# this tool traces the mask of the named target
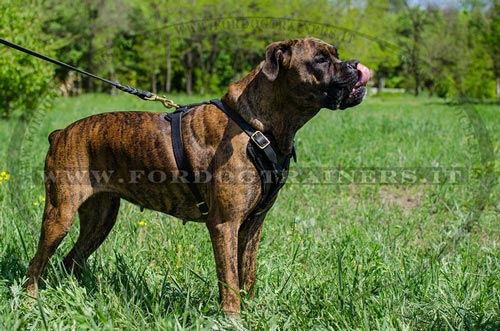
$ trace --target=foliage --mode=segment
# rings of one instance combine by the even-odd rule
[[[263,59],[266,45],[274,41],[310,35],[324,39],[339,47],[342,59],[357,58],[372,69],[372,84],[380,89],[387,87],[404,88],[417,94],[421,91],[447,98],[455,97],[486,98],[495,97],[495,82],[500,83],[498,26],[500,9],[499,0],[481,1],[464,1],[459,3],[444,5],[437,1],[429,1],[424,5],[417,5],[415,1],[403,0],[360,1],[324,0],[273,1],[265,0],[242,2],[205,0],[178,2],[163,0],[128,0],[106,1],[98,0],[72,1],[49,0],[41,2],[35,1],[29,10],[24,10],[24,3],[4,2],[1,6],[3,14],[0,30],[2,36],[50,55],[100,76],[154,92],[223,93],[229,82],[241,76]],[[48,88],[48,81],[56,76],[59,81],[72,83],[67,70],[53,67],[2,47],[1,69],[1,93],[0,104],[4,117],[17,106],[34,100],[31,96]],[[117,92],[108,86],[83,77],[79,87],[86,92]]]
[[[494,78],[496,78],[496,86],[497,96],[500,97],[500,0],[492,0],[493,4],[491,5],[483,22],[483,31],[484,40],[483,38],[484,45],[486,52],[490,57],[492,63],[491,68],[493,72]]]
[[[54,75],[54,66],[33,57],[8,48],[1,44],[0,49],[0,117],[8,117],[16,109],[22,109],[26,112],[34,110],[45,95],[52,87],[51,82]],[[51,43],[51,38],[42,34],[43,21],[38,18],[42,7],[36,3],[30,4],[30,10],[25,10],[29,1],[2,1],[0,5],[0,10],[2,14],[0,28],[0,37],[50,56],[55,53]],[[33,35],[40,36],[32,39]]]

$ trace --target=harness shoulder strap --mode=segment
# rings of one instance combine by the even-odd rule
[[[279,162],[276,154],[273,148],[272,148],[270,140],[260,131],[256,130],[252,127],[237,113],[233,111],[228,107],[219,99],[214,99],[210,101],[213,105],[214,104],[226,114],[230,118],[237,124],[239,125],[241,129],[247,133],[255,144],[264,152],[267,157],[272,163],[276,165],[277,171],[281,172],[282,168]]]
[[[185,152],[184,144],[182,136],[182,117],[185,113],[183,110],[172,113],[169,117],[171,121],[172,145],[177,167],[180,173],[181,178],[185,178],[187,184],[195,197],[197,203],[196,204],[202,215],[207,215],[209,210],[208,206],[204,200],[197,186],[194,182],[195,177],[188,158]]]
[[[258,215],[269,209],[276,198],[278,193],[286,182],[288,170],[291,158],[296,159],[294,148],[291,154],[285,156],[283,162],[278,161],[278,157],[269,139],[260,131],[256,130],[252,127],[237,113],[228,107],[219,99],[209,101],[220,109],[230,118],[250,137],[253,144],[248,144],[247,149],[252,158],[255,165],[259,171],[263,191],[261,201],[251,214]],[[197,202],[197,206],[203,215],[207,215],[209,211],[208,206],[204,200],[195,182],[195,177],[190,163],[185,151],[182,135],[182,116],[194,107],[186,106],[172,113],[166,115],[165,119],[171,122],[172,143],[173,151],[178,169],[184,182],[188,185]],[[273,178],[268,177],[270,170]]]
[[[267,211],[275,200],[279,192],[286,182],[291,157],[296,161],[295,149],[292,149],[292,153],[283,157],[282,162],[278,161],[278,157],[275,150],[272,145],[270,140],[260,131],[256,130],[252,127],[237,113],[227,106],[219,99],[215,99],[210,101],[225,113],[230,118],[250,137],[253,142],[248,144],[247,151],[251,157],[258,171],[261,178],[262,195],[261,200],[251,215],[255,216]]]

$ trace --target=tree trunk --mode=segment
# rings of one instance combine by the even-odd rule
[[[186,55],[187,59],[186,60],[187,63],[186,68],[186,93],[191,94],[192,94],[193,86],[193,56],[192,51],[189,51]]]
[[[412,51],[412,62],[415,83],[415,87],[414,92],[415,96],[419,96],[419,90],[421,82],[420,71],[419,47],[420,37],[419,33],[420,33],[418,28],[416,25],[415,29],[414,36],[413,44],[414,43]]]
[[[89,46],[87,56],[87,70],[92,73],[94,72],[93,62],[94,52],[94,40],[96,32],[95,22],[98,16],[98,8],[96,7],[90,6],[90,16],[89,31],[90,29],[89,38]],[[87,81],[87,87],[89,92],[94,92],[94,79],[90,78]]]
[[[419,96],[420,77],[419,73],[417,73],[419,72],[415,73],[415,91],[414,89],[415,96]]]
[[[116,81],[116,76],[115,78],[114,72],[111,72],[109,75],[109,79],[112,81]],[[109,90],[110,95],[115,95],[117,94],[117,90],[116,88],[112,88]]]
[[[385,84],[386,80],[385,76],[382,76],[378,78],[377,84],[377,88],[376,93],[382,93],[385,87]]]
[[[151,78],[151,82],[152,86],[151,87],[151,91],[153,94],[157,94],[157,76],[155,71],[153,68]]]
[[[171,77],[172,73],[171,72],[172,68],[171,61],[171,50],[169,41],[170,41],[168,36],[167,35],[166,42],[166,70],[165,75],[166,73],[165,82],[165,91],[168,93],[172,92],[171,91]]]
[[[199,92],[197,93],[204,94],[207,89],[208,83],[208,75],[206,74],[207,70],[206,69],[206,63],[205,63],[203,55],[204,53],[202,41],[200,41],[197,45],[199,57],[199,62],[201,74],[201,77],[198,78],[202,81],[201,87],[201,91],[197,91]]]
[[[87,57],[87,70],[92,73],[94,72],[93,67],[93,61],[94,45],[93,40],[95,35],[93,25],[93,23],[89,23],[91,24],[90,30],[91,28],[91,32],[89,36],[89,47]],[[94,90],[94,79],[92,78],[88,78],[87,81],[87,88],[89,92],[93,92]]]
[[[210,57],[209,55],[208,62],[208,77],[207,82],[210,82],[210,84],[207,88],[208,92],[213,93],[212,88],[214,88],[213,84],[211,84],[212,80],[212,78],[216,73],[216,63],[218,55],[218,34],[214,34],[216,35],[212,35]]]
[[[116,81],[115,72],[115,67],[113,59],[113,54],[112,49],[113,45],[112,39],[108,39],[106,42],[107,52],[107,57],[109,60],[109,65],[110,63],[109,69],[108,76],[111,81]],[[112,95],[116,95],[117,90],[115,89],[117,88],[110,88],[108,92]]]
[[[385,87],[386,83],[387,71],[384,65],[379,65],[378,69],[376,72],[376,76],[378,77],[377,82],[377,93],[381,93]]]

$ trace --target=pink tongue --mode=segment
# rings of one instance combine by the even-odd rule
[[[356,87],[362,86],[366,85],[366,84],[370,78],[370,72],[368,68],[360,63],[358,63],[357,66],[357,70],[359,71],[360,75],[358,81],[355,86]]]

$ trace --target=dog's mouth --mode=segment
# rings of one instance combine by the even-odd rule
[[[356,69],[358,77],[354,84],[347,87],[347,92],[350,94],[344,93],[348,95],[341,98],[339,103],[337,105],[336,109],[344,109],[358,105],[362,102],[366,94],[366,85],[370,77],[370,72],[368,68],[360,63],[356,63]]]
[[[356,67],[356,68],[358,72],[358,79],[351,91],[349,97],[359,95],[361,90],[362,90],[363,95],[366,91],[365,87],[367,83],[370,78],[370,72],[368,68],[360,63],[358,63]]]
[[[337,84],[337,88],[334,88],[335,92],[331,94],[332,105],[331,109],[344,109],[358,105],[362,102],[366,94],[366,85],[370,77],[370,72],[368,68],[362,64],[356,61],[353,65],[348,65],[351,67],[352,73],[347,80]]]

